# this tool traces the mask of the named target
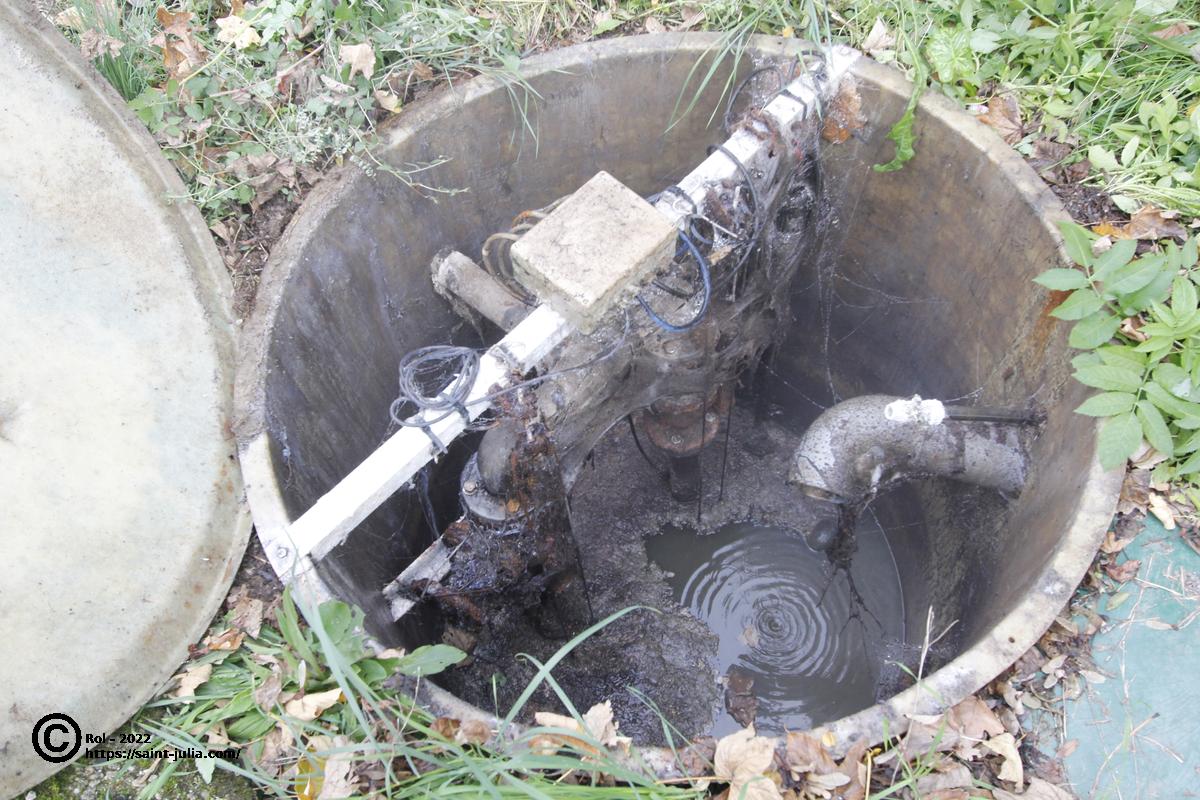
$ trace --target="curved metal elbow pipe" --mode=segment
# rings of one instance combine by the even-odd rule
[[[944,409],[937,401],[919,401],[880,395],[866,395],[842,402],[824,411],[805,433],[795,454],[789,480],[812,496],[846,502],[860,501],[885,483],[930,476],[943,477],[1013,493],[1019,492],[1024,483],[1026,467],[1015,425],[945,419]]]

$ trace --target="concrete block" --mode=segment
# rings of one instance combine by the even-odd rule
[[[632,295],[649,276],[668,262],[673,254],[677,231],[673,224],[648,202],[604,171],[598,173],[511,247],[515,275],[521,283],[583,332],[592,330],[602,315],[623,297]]]

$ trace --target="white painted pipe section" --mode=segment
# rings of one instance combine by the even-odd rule
[[[419,427],[403,427],[392,436],[288,527],[287,534],[294,546],[296,557],[322,556],[339,543],[359,524],[439,453],[430,437]],[[467,419],[454,412],[429,426],[440,443],[448,445],[491,404],[488,397],[498,390],[508,387],[540,362],[567,337],[572,328],[559,314],[547,306],[539,306],[515,328],[480,359],[478,373],[465,403]]]

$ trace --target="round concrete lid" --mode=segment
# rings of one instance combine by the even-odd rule
[[[232,580],[250,530],[231,430],[233,343],[229,281],[198,211],[176,200],[186,192],[178,177],[125,105],[48,24],[9,4],[0,4],[0,147],[0,352],[0,537],[7,553],[0,561],[0,797],[14,796],[64,766],[36,754],[34,726],[49,713],[66,714],[84,734],[110,734],[165,683],[211,620]],[[46,727],[42,739],[51,758],[70,755],[73,731]]]

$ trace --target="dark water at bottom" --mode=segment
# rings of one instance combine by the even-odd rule
[[[859,710],[875,702],[880,670],[891,646],[904,638],[904,620],[899,579],[888,544],[873,515],[867,514],[856,532],[857,548],[849,573],[835,569],[824,553],[811,549],[799,531],[745,522],[731,523],[706,536],[676,525],[667,525],[661,534],[644,540],[650,560],[666,572],[676,600],[719,637],[715,666],[719,675],[728,675],[730,668],[754,681],[752,692],[757,698],[756,724],[763,732],[806,728]],[[725,709],[715,709],[713,734],[719,736],[742,727]]]

